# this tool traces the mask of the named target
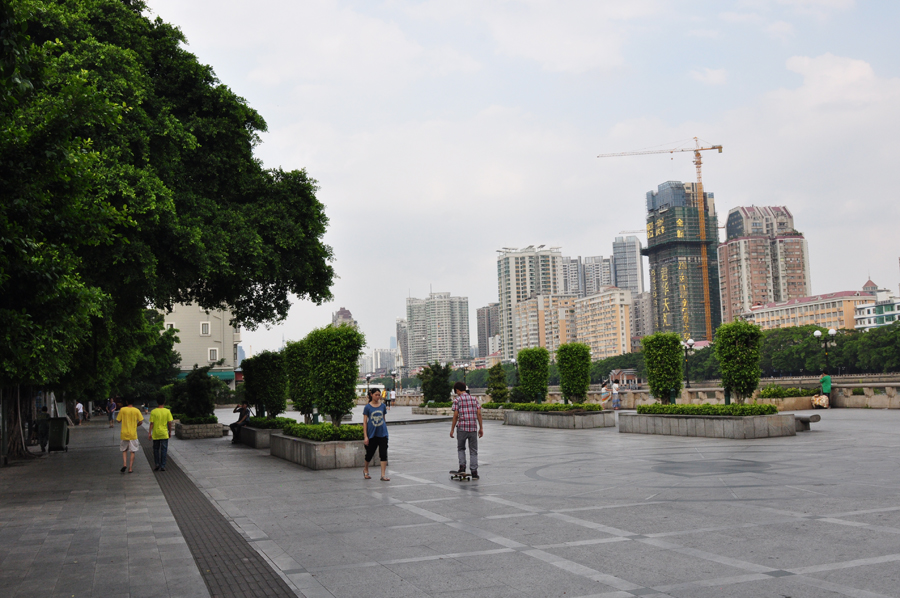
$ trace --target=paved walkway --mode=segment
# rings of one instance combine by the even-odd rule
[[[792,437],[743,441],[619,434],[615,429],[556,430],[509,427],[489,421],[481,445],[481,481],[451,482],[446,471],[455,466],[455,446],[446,423],[391,427],[389,483],[363,479],[360,470],[310,471],[224,439],[170,443],[170,457],[295,595],[351,597],[436,596],[470,597],[539,596],[626,598],[633,596],[702,597],[900,597],[900,411],[838,410],[825,412],[812,432]],[[80,430],[74,430],[71,452],[0,471],[0,595],[24,596],[51,583],[58,595],[116,596],[115,592],[67,590],[89,586],[78,574],[90,569],[92,584],[127,569],[129,583],[116,589],[135,597],[149,581],[139,577],[148,558],[161,596],[174,596],[165,558],[138,553],[138,538],[126,533],[127,556],[101,572],[99,563],[66,563],[77,554],[103,553],[106,536],[121,538],[135,517],[152,513],[159,522],[134,520],[135,528],[148,526],[160,552],[169,540],[183,552],[185,530],[172,529],[172,516],[146,461],[130,476],[118,474],[114,443],[76,448]],[[185,576],[201,596],[205,588],[195,565]],[[84,537],[89,550],[74,549],[73,537]],[[174,512],[182,499],[169,496]]]

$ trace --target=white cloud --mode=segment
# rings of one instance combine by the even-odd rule
[[[792,24],[784,21],[775,21],[775,22],[767,24],[764,29],[772,37],[784,41],[791,37],[794,33],[794,28]]]
[[[716,69],[704,68],[700,70],[692,70],[690,73],[691,78],[708,85],[715,86],[724,85],[727,80],[727,73],[725,69]]]
[[[631,24],[644,18],[658,16],[667,9],[664,0],[631,0],[627,3],[616,0],[585,0],[565,2],[549,2],[541,0],[512,0],[504,2],[486,2],[471,0],[444,0],[411,5],[407,10],[416,17],[435,20],[464,19],[486,27],[495,43],[496,51],[502,55],[536,62],[547,71],[579,74],[595,70],[605,71],[622,66],[625,62],[621,50],[631,30]]]

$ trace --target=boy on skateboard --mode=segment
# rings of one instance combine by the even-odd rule
[[[464,474],[466,469],[466,446],[468,442],[470,470],[472,479],[479,479],[477,458],[478,452],[477,439],[483,436],[483,425],[481,409],[478,400],[467,392],[465,382],[456,382],[454,386],[455,397],[452,404],[453,416],[450,437],[454,438],[454,433],[458,431],[457,442],[459,465],[458,472],[450,472]]]

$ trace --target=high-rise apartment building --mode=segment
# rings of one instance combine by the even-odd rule
[[[358,367],[360,375],[371,374],[375,372],[374,364],[374,360],[372,355],[368,355],[362,354],[358,359]]]
[[[647,291],[639,294],[632,294],[633,305],[631,310],[632,320],[631,332],[633,337],[641,338],[655,333],[654,326],[651,294]]]
[[[451,297],[448,292],[431,293],[426,299],[407,298],[407,341],[409,358],[405,365],[411,368],[420,367],[436,361],[444,363],[469,359],[469,332],[468,301],[467,297]]]
[[[341,307],[338,311],[333,313],[332,318],[332,324],[336,326],[344,324],[348,324],[358,329],[358,323],[353,317],[350,311],[343,307]]]
[[[613,356],[631,352],[631,316],[632,300],[630,291],[613,287],[609,287],[596,294],[575,300],[575,316],[577,341],[588,345],[591,349],[591,359],[595,361]]]
[[[718,260],[722,321],[730,322],[753,307],[771,302],[780,302],[811,295],[811,287],[808,249],[806,239],[795,230],[792,213],[784,206],[760,207],[736,207],[729,212],[726,228],[727,238],[718,248]]]
[[[583,259],[584,283],[581,294],[578,296],[584,297],[602,292],[607,287],[615,285],[615,267],[613,258],[605,258],[601,256],[591,256]]]
[[[514,309],[517,303],[539,294],[561,294],[564,287],[562,273],[562,256],[558,247],[545,249],[543,244],[536,248],[532,246],[522,249],[503,248],[497,257],[498,279],[498,292],[500,307],[501,354],[504,361],[509,361],[515,358],[518,349],[515,345]]]
[[[396,318],[397,350],[398,351],[397,358],[397,367],[406,367],[408,362],[408,331],[407,320],[403,318]]]
[[[490,338],[500,334],[500,303],[489,303],[487,306],[477,309],[477,325],[478,357],[485,357],[490,354],[489,347]]]
[[[515,341],[517,349],[537,347],[544,347],[551,353],[551,360],[555,358],[555,352],[561,344],[576,342],[575,303],[577,297],[573,295],[537,295],[517,304],[514,311]]]
[[[578,296],[583,296],[584,288],[584,270],[581,256],[575,258],[569,257],[563,257],[561,263],[563,283],[563,293]]]
[[[644,292],[643,265],[643,259],[641,255],[641,242],[637,237],[633,236],[616,237],[613,243],[613,256],[614,286],[632,291],[633,296]]]
[[[712,341],[712,337],[721,320],[718,265],[716,251],[718,244],[717,220],[713,193],[703,193],[705,240],[701,241],[700,203],[695,183],[683,183],[679,181],[669,181],[658,186],[658,190],[647,192],[647,226],[648,246],[641,254],[649,256],[650,286],[654,317],[654,330],[660,332],[675,332],[684,339],[707,340]],[[704,247],[706,257],[704,266]]]
[[[374,371],[384,371],[384,373],[389,374],[396,366],[396,349],[374,349],[372,354]]]

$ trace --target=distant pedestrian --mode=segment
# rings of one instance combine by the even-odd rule
[[[250,414],[249,404],[246,400],[234,408],[233,413],[239,413],[239,417],[237,421],[229,425],[233,437],[232,444],[240,444],[241,431],[242,427],[246,425]]]
[[[117,405],[114,399],[110,398],[107,403],[106,408],[108,419],[110,429],[113,428],[117,409]]]
[[[618,410],[620,408],[619,387],[619,380],[615,379],[613,383],[612,388],[613,406],[614,410]]]
[[[168,442],[171,432],[173,417],[169,409],[164,406],[166,401],[164,397],[158,398],[158,405],[155,409],[151,411],[148,438],[153,441],[154,471],[166,471],[167,450]]]
[[[76,410],[76,425],[80,425],[85,419],[84,412],[84,407],[80,401],[76,401],[75,412]]]
[[[456,397],[454,397],[452,406],[453,414],[450,437],[454,438],[454,433],[458,431],[457,442],[459,468],[458,473],[464,473],[466,469],[466,447],[468,443],[470,473],[473,479],[478,479],[478,438],[483,437],[483,424],[481,407],[477,399],[468,393],[465,383],[460,381],[455,383],[454,390]]]
[[[829,406],[830,404],[830,394],[832,386],[832,382],[831,377],[826,373],[828,372],[823,372],[820,380],[821,390],[822,394],[829,398]]]
[[[117,416],[117,421],[121,423],[120,440],[120,450],[122,453],[123,465],[120,471],[124,473],[127,468],[128,473],[132,473],[135,454],[139,448],[139,443],[137,433],[137,427],[143,425],[143,414],[137,409],[132,406],[133,402],[132,398],[125,398],[126,406],[120,410]],[[128,460],[128,453],[130,453],[130,460]]]
[[[43,406],[40,413],[37,414],[36,419],[36,430],[39,444],[42,452],[46,452],[49,436],[49,428],[50,418],[47,406]]]
[[[386,405],[382,403],[382,392],[378,389],[369,389],[368,394],[369,401],[364,408],[363,415],[364,444],[366,448],[364,471],[364,479],[370,479],[369,464],[377,449],[379,454],[381,473],[381,481],[390,481],[390,478],[386,477],[386,470],[388,459],[388,432],[385,418],[386,412]]]
[[[389,394],[389,399],[388,397],[387,402],[388,410],[390,410],[394,403],[396,399],[396,390],[392,389]]]

